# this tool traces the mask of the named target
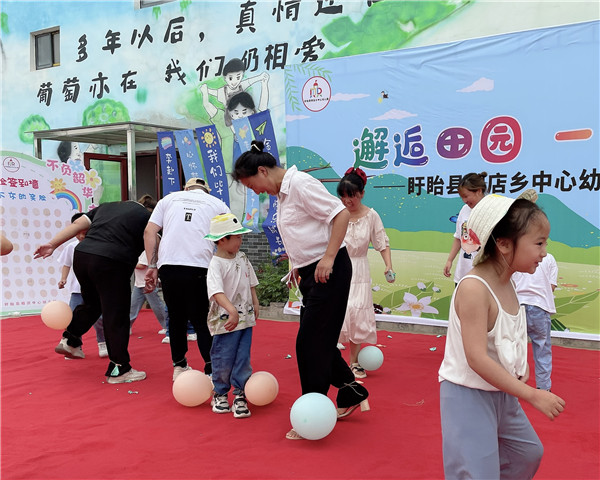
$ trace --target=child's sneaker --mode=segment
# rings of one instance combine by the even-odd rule
[[[216,413],[226,413],[230,412],[230,407],[228,402],[228,398],[227,394],[220,395],[215,393],[211,401],[212,410]]]
[[[233,403],[233,416],[236,418],[242,418],[249,417],[251,414],[248,408],[247,402],[246,398],[244,394],[240,394],[235,396]]]

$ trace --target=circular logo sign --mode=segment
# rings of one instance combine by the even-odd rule
[[[331,88],[329,82],[324,78],[320,76],[313,76],[304,85],[302,91],[302,100],[305,107],[309,110],[315,112],[323,110],[328,104],[331,98]]]
[[[17,172],[20,168],[20,163],[18,159],[14,157],[4,157],[3,162],[3,168],[9,172],[13,173]]]

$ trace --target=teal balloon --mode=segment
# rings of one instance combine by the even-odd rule
[[[383,353],[378,347],[374,346],[366,346],[359,351],[358,358],[358,362],[365,370],[370,371],[376,370],[381,367],[384,359]]]
[[[337,419],[337,410],[334,404],[327,396],[313,392],[300,396],[294,403],[290,412],[290,419],[293,429],[302,437],[309,440],[318,440],[327,436],[334,429]]]

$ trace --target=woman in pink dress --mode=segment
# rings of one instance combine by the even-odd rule
[[[392,269],[391,251],[389,245],[389,240],[380,217],[375,210],[363,204],[364,190],[367,180],[366,174],[359,168],[349,168],[337,186],[337,192],[347,210],[350,212],[350,220],[344,241],[351,259],[353,272],[347,309],[343,326],[340,335],[339,343],[350,342],[350,366],[356,378],[366,378],[365,369],[359,365],[358,358],[362,343],[377,344],[377,338],[375,314],[373,304],[370,269],[367,255],[370,243],[375,250],[380,252],[385,264],[384,272],[389,282],[395,281],[395,275]]]

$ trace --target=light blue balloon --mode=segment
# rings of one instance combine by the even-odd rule
[[[325,395],[313,392],[300,396],[294,403],[290,412],[290,419],[293,429],[302,437],[309,440],[318,440],[327,436],[334,429],[337,419],[337,410],[333,402]]]
[[[368,371],[376,370],[381,367],[384,359],[383,353],[378,347],[374,346],[366,346],[359,351],[358,358],[358,362],[362,368]]]

